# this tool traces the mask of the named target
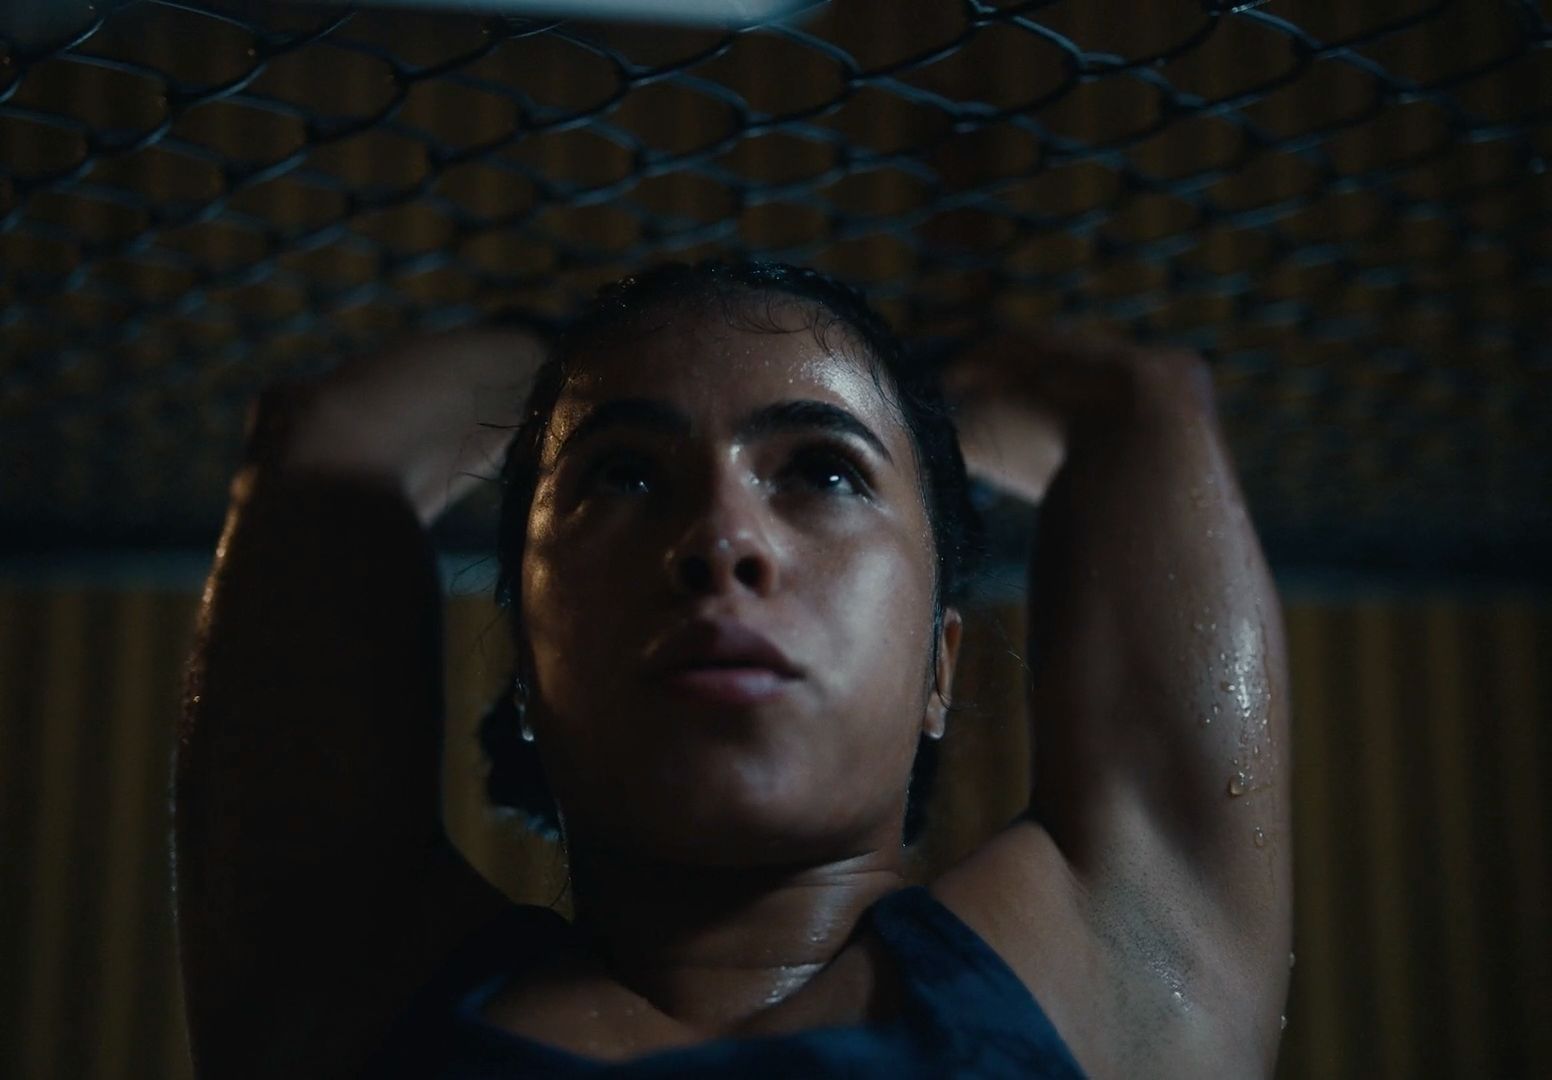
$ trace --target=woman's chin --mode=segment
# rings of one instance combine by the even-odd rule
[[[661,861],[689,866],[746,870],[761,867],[797,867],[833,861],[854,853],[848,848],[844,848],[837,837],[825,835],[802,835],[789,830],[766,828],[733,829],[723,828],[695,833],[674,835],[645,849]]]
[[[621,803],[622,807],[635,809],[626,820],[618,821],[614,831],[625,847],[651,859],[712,867],[744,867],[824,860],[848,838],[837,835],[832,821],[815,820],[815,799],[803,804],[795,800],[761,800],[748,791],[711,793],[704,788],[697,791],[661,789],[654,799]]]

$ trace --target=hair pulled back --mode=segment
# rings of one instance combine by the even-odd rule
[[[601,288],[593,302],[559,336],[553,353],[536,374],[523,419],[509,447],[500,478],[502,490],[497,542],[497,602],[507,613],[513,639],[522,643],[521,566],[542,448],[555,407],[582,352],[635,325],[646,313],[673,305],[713,309],[740,328],[778,332],[791,328],[775,316],[772,304],[796,302],[812,320],[812,329],[828,347],[853,349],[864,360],[910,436],[935,547],[934,650],[945,607],[962,601],[978,569],[984,546],[983,527],[969,494],[969,483],[956,431],[934,367],[910,358],[892,330],[856,290],[814,270],[761,261],[708,261],[697,264],[667,263]],[[491,766],[485,784],[491,806],[515,812],[531,830],[549,838],[560,837],[560,819],[534,743],[522,739],[518,707],[512,693],[503,693],[481,719],[478,738]],[[924,736],[920,741],[909,785],[902,840],[909,846],[919,838],[938,765],[938,743]],[[520,698],[532,684],[531,673],[519,670],[514,681]],[[839,331],[844,340],[831,342],[830,332]]]

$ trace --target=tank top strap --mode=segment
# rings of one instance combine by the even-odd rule
[[[1079,1078],[1083,1071],[1030,990],[986,940],[932,894],[926,886],[912,884],[876,901],[870,913],[873,926],[896,958],[910,999],[921,1020],[954,1039],[957,1057],[978,1075],[1020,1075],[1034,1077]]]

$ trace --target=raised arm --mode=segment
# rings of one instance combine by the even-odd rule
[[[449,946],[505,903],[447,842],[440,815],[441,674],[440,589],[426,527],[473,482],[465,473],[494,473],[541,351],[528,335],[492,331],[425,340],[342,369],[320,384],[271,390],[259,401],[201,610],[175,759],[175,905],[187,1011],[197,1072],[220,1077],[347,1075]]]
[[[970,357],[954,374],[966,402],[966,448],[973,471],[1028,498],[1044,496],[1030,588],[1033,748],[1031,823],[1060,856],[1108,966],[1139,976],[1109,1020],[1190,1055],[1218,1047],[1237,1068],[1273,1066],[1288,975],[1292,900],[1286,652],[1279,601],[1243,500],[1215,412],[1210,371],[1196,356],[1065,340],[1001,342]],[[1154,1074],[1171,1072],[1161,1055]]]

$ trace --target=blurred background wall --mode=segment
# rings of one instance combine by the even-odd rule
[[[1552,739],[1552,604],[1544,594],[1509,591],[1332,589],[1294,583],[1284,587],[1294,686],[1296,959],[1280,1073],[1283,1077],[1537,1077],[1552,1074],[1552,798],[1547,787]],[[0,900],[0,1074],[30,1079],[189,1076],[170,915],[168,783],[180,674],[198,595],[195,587],[17,583],[0,582]],[[1012,817],[1027,800],[1026,735],[1018,660],[1024,615],[1016,602],[981,608],[969,628],[960,693],[969,705],[951,729],[918,873],[946,866]],[[522,902],[568,904],[559,850],[484,813],[473,721],[508,669],[505,634],[488,599],[460,594],[447,603],[448,736],[444,766],[449,829],[474,863]]]

